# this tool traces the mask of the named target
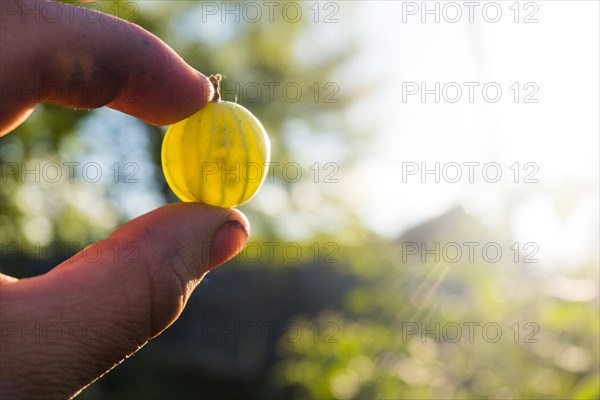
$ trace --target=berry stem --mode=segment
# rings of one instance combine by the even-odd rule
[[[215,74],[217,75],[213,75],[209,76],[209,81],[213,84],[214,92],[213,96],[211,100],[213,102],[220,102],[221,100],[220,86],[220,82],[222,78],[222,74]]]

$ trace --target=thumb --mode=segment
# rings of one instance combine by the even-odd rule
[[[2,332],[0,359],[0,396],[27,398],[72,396],[119,363],[169,326],[180,314],[193,290],[208,271],[235,255],[245,244],[248,238],[248,223],[238,210],[212,207],[196,203],[177,203],[164,206],[129,222],[118,229],[107,239],[86,248],[45,275],[16,281],[4,280],[0,287],[0,313]]]

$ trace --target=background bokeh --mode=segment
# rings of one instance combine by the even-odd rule
[[[272,171],[260,192],[241,209],[252,223],[252,237],[247,250],[207,277],[190,300],[184,314],[169,330],[81,394],[80,398],[385,398],[596,399],[600,398],[599,361],[599,86],[599,2],[583,1],[482,2],[469,18],[469,9],[460,2],[204,2],[152,0],[82,4],[133,21],[159,36],[200,72],[224,74],[223,96],[250,109],[264,123],[272,142]],[[87,111],[40,105],[26,123],[0,140],[2,272],[19,277],[41,274],[92,242],[104,238],[121,223],[168,202],[178,201],[168,189],[160,168],[160,148],[165,127],[153,127],[108,108]]]

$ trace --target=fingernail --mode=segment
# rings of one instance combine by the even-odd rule
[[[246,244],[249,238],[248,225],[246,221],[241,221],[237,219],[232,219],[223,224],[215,236],[212,247],[210,262],[210,269],[213,269],[230,259],[240,252]]]
[[[201,79],[202,85],[201,89],[202,91],[202,96],[206,103],[210,102],[214,96],[214,87],[212,83],[207,76],[199,71],[195,70],[198,75]]]

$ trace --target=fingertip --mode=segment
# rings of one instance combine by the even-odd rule
[[[236,209],[231,209],[231,213],[228,220],[219,228],[213,240],[209,265],[209,271],[217,267],[232,258],[242,250],[248,242],[250,234],[250,225],[245,215]]]
[[[59,7],[72,10],[72,21],[63,18],[52,24],[46,23],[37,28],[40,32],[38,48],[45,54],[42,58],[40,101],[47,102],[78,108],[96,108],[105,105],[143,120],[154,125],[168,125],[188,117],[206,105],[212,95],[212,85],[206,76],[189,65],[165,42],[140,26],[124,20],[88,10],[96,18],[92,21],[83,9],[60,3]]]
[[[244,228],[246,230],[247,236],[250,236],[250,224],[248,219],[244,213],[235,208],[231,208],[230,219],[233,219],[239,222]]]
[[[159,126],[172,124],[182,120],[192,115],[207,104],[213,93],[212,85],[206,76],[192,69],[186,63],[186,67],[182,67],[178,70],[171,71],[165,70],[163,76],[157,76],[157,82],[150,83],[139,80],[128,83],[114,100],[109,103],[108,107],[136,117],[150,124]]]

